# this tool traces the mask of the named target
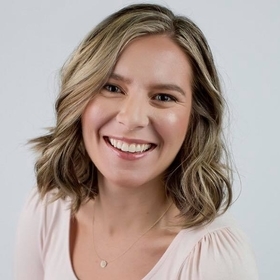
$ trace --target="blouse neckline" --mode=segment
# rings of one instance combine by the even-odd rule
[[[157,272],[162,265],[169,254],[176,246],[179,242],[180,242],[182,234],[188,229],[181,229],[176,235],[171,242],[163,254],[154,266],[142,279],[143,280],[147,280],[153,275]],[[72,263],[71,259],[70,248],[70,237],[71,215],[71,210],[69,209],[66,211],[68,212],[67,219],[67,235],[66,233],[67,238],[65,240],[66,244],[64,244],[67,252],[67,264],[69,268],[71,275],[75,280],[79,280],[75,273]]]

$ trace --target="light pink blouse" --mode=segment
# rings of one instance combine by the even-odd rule
[[[156,265],[142,280],[175,280],[179,279],[190,280],[258,280],[258,275],[254,255],[243,233],[237,228],[233,219],[228,213],[217,218],[210,224],[198,229],[184,229],[180,231]],[[22,212],[18,227],[15,257],[15,280],[77,280],[71,265],[69,250],[69,235],[70,217],[69,200],[58,200],[50,204],[40,200],[37,192],[34,188]]]

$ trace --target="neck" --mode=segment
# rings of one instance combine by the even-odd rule
[[[94,205],[94,215],[95,223],[98,223],[103,229],[105,234],[112,236],[120,234],[125,230],[126,232],[135,233],[143,232],[155,223],[165,211],[172,202],[166,196],[163,184],[156,182],[152,182],[146,185],[135,187],[118,187],[120,186],[110,184],[101,178],[99,181],[99,194],[95,200]],[[166,221],[164,216],[157,225],[165,225]]]

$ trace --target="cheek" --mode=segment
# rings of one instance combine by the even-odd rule
[[[105,109],[101,102],[100,102],[96,99],[90,102],[82,115],[81,122],[82,120],[82,126],[83,132],[87,132],[92,130],[96,131],[97,130],[107,121],[108,117],[108,110],[105,110]]]
[[[94,123],[98,116],[101,112],[101,109],[95,101],[95,100],[89,103],[86,108],[82,115],[82,122],[85,123]]]
[[[165,128],[165,132],[175,140],[175,136],[179,141],[181,138],[182,142],[185,137],[188,127],[189,123],[190,115],[189,111],[184,108],[179,110],[166,113],[162,118],[161,122],[162,124],[161,126]],[[173,133],[171,135],[170,131],[171,132]]]

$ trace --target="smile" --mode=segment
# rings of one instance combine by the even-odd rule
[[[127,142],[112,138],[107,137],[108,141],[114,148],[115,148],[124,152],[133,153],[142,153],[148,151],[153,145],[150,143],[145,143],[141,144],[137,143],[127,143]]]

